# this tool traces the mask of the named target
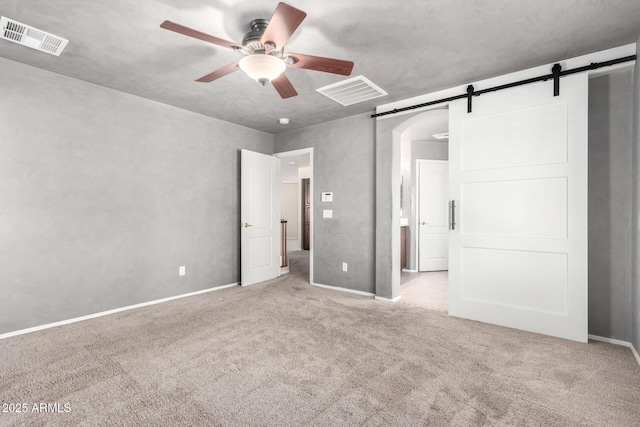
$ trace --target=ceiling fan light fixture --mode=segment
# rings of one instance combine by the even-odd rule
[[[284,61],[277,57],[265,54],[253,54],[242,58],[239,62],[239,66],[248,76],[264,85],[278,77],[286,68]]]
[[[305,12],[280,1],[270,19],[255,19],[250,22],[251,32],[246,34],[241,45],[171,21],[166,20],[160,24],[161,28],[216,45],[234,50],[245,55],[242,59],[222,67],[196,80],[197,82],[208,83],[242,69],[248,76],[264,85],[270,82],[283,100],[298,95],[290,80],[283,73],[287,66],[341,75],[350,75],[354,65],[351,61],[320,57],[311,55],[289,53],[283,58],[284,47],[289,39],[307,16]]]

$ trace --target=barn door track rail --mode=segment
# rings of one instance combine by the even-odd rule
[[[567,70],[563,70],[559,63],[554,64],[550,74],[543,75],[502,85],[476,91],[473,85],[469,85],[466,90],[466,93],[459,95],[401,108],[398,108],[384,112],[372,114],[370,118],[375,118],[430,106],[449,102],[460,99],[467,99],[467,109],[468,113],[472,113],[472,100],[474,96],[479,96],[485,93],[493,92],[501,90],[552,79],[554,82],[554,96],[559,96],[560,92],[560,78],[569,75],[615,65],[636,60],[636,55],[632,55],[602,62],[592,63],[588,65]]]

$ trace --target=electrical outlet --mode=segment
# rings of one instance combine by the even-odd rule
[[[345,261],[345,263],[342,263],[342,270],[343,272],[347,272],[348,270],[348,265]]]
[[[179,276],[185,276],[186,274],[186,266],[180,266],[179,269]]]

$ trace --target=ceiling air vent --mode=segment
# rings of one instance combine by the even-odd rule
[[[342,105],[346,106],[366,101],[383,96],[388,94],[363,76],[358,76],[338,83],[332,84],[316,90],[317,92]]]
[[[40,51],[59,56],[68,43],[68,40],[64,39],[2,16],[0,19],[0,27],[1,29],[0,38],[14,42]]]

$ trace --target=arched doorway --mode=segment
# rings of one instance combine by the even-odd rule
[[[377,202],[376,215],[376,299],[386,301],[397,301],[400,297],[401,270],[401,203],[404,186],[401,168],[403,134],[405,138],[413,131],[422,131],[427,132],[429,121],[441,121],[442,117],[448,115],[447,109],[442,107],[429,110],[380,120],[376,124],[376,198]]]

